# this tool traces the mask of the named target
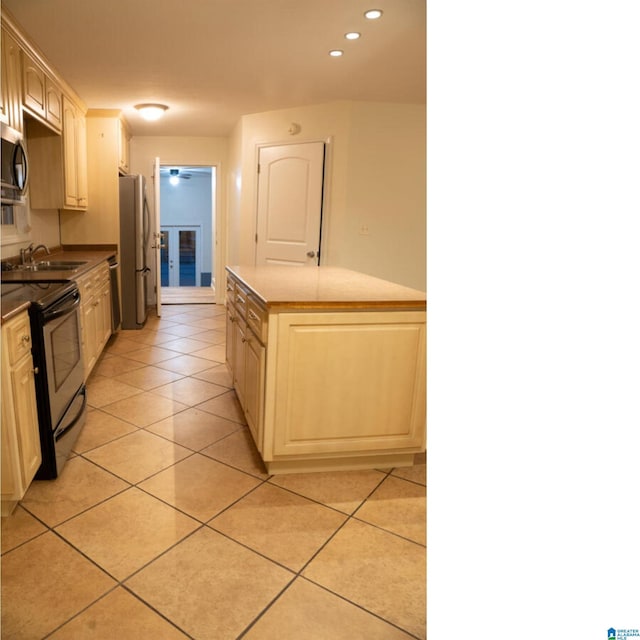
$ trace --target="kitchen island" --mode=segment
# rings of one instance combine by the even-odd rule
[[[426,295],[422,292],[345,269],[332,267],[228,266],[227,271],[227,363],[233,376],[234,386],[254,440],[269,473],[282,473],[412,466],[415,454],[425,451],[426,429]]]

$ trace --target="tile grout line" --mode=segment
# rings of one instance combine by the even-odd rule
[[[193,639],[193,637],[133,591],[125,583],[132,579],[136,575],[191,537],[204,529],[215,533],[246,549],[250,552],[279,567],[291,573],[293,577],[279,592],[253,619],[236,638],[236,640],[243,638],[268,611],[273,607],[299,578],[320,588],[325,591],[356,607],[366,613],[405,633],[412,638],[420,638],[405,629],[341,595],[332,591],[323,585],[315,582],[302,574],[317,557],[347,524],[351,520],[370,526],[391,535],[425,548],[426,546],[421,544],[378,525],[373,524],[359,518],[357,514],[372,496],[389,477],[408,482],[427,488],[422,483],[393,475],[393,468],[385,472],[378,470],[381,474],[380,480],[368,494],[349,514],[324,503],[272,482],[273,475],[269,475],[265,478],[258,477],[249,472],[230,463],[202,453],[204,449],[221,442],[242,430],[247,428],[246,423],[237,423],[233,420],[205,410],[200,410],[223,419],[232,421],[237,425],[236,429],[199,449],[194,449],[188,446],[182,445],[166,436],[149,431],[149,427],[167,418],[163,418],[153,423],[141,427],[118,416],[114,416],[137,429],[128,433],[86,450],[81,453],[74,452],[76,457],[80,457],[98,468],[123,481],[128,485],[114,494],[79,512],[55,525],[56,528],[66,523],[132,488],[136,488],[146,495],[155,499],[179,513],[198,523],[197,527],[181,539],[176,541],[158,555],[147,562],[132,573],[121,580],[117,579],[72,544],[51,526],[47,525],[25,507],[21,505],[24,510],[46,527],[46,531],[40,533],[29,540],[22,543],[4,553],[8,553],[37,538],[50,531],[109,577],[117,582],[114,586],[86,607],[75,614],[45,636],[50,636],[72,620],[79,616],[102,599],[106,597],[120,587],[162,618],[187,637]],[[301,567],[298,571],[293,570],[286,566],[222,532],[217,530],[214,525],[216,519],[265,484],[280,489],[340,514],[346,518]],[[197,454],[202,455],[228,468],[242,473],[259,481],[257,485],[244,493],[209,519],[204,522],[198,518],[167,502],[163,499],[147,491],[139,485],[184,461],[192,458]],[[169,465],[134,483],[119,476],[112,471],[98,464],[84,455],[106,445],[137,432],[141,429],[166,441],[184,448],[190,451],[189,455]],[[202,374],[204,370],[186,374],[179,372],[174,372],[182,377],[177,380],[199,379],[193,376]],[[104,355],[118,356],[140,364],[140,361],[129,358],[125,355],[109,352],[105,349]],[[228,387],[219,384],[227,390],[199,404],[203,404],[215,398],[233,391],[233,387]],[[171,416],[177,415],[191,409],[197,409],[198,405],[189,405]],[[211,368],[216,368],[226,363],[211,359]],[[177,325],[189,326],[189,322],[180,322],[173,320],[167,315],[167,319]],[[100,411],[106,415],[113,416],[101,407],[92,407],[96,411]],[[140,349],[155,348],[156,344],[150,345],[142,343]],[[112,375],[96,374],[112,380],[121,374]],[[155,366],[159,363],[154,362],[150,363],[141,363],[140,369],[146,366]],[[212,331],[223,331],[223,329],[202,329],[201,333]],[[191,336],[176,335],[176,339],[191,339]],[[140,393],[145,392],[153,393],[153,389],[140,389]],[[210,344],[211,347],[222,346],[224,342],[216,344]],[[180,355],[190,355],[190,353],[175,351]],[[216,317],[222,317],[225,312],[220,312]],[[155,329],[149,329],[149,333],[157,331]],[[197,336],[193,336],[193,340],[197,340]],[[158,318],[158,325],[162,320]],[[175,316],[182,315],[176,312]],[[137,389],[134,385],[129,385]],[[157,385],[160,387],[165,385]]]

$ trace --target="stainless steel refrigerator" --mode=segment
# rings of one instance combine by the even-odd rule
[[[122,329],[140,329],[144,326],[147,315],[147,278],[150,270],[146,262],[147,249],[150,235],[150,218],[146,195],[145,177],[141,175],[128,175],[119,177],[120,197],[120,248],[119,255],[121,278],[122,304],[121,315]]]

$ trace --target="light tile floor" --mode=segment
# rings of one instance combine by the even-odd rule
[[[224,360],[225,308],[209,304],[164,306],[162,318],[151,317],[141,331],[122,331],[112,337],[88,381],[89,415],[72,454],[58,480],[34,482],[12,516],[2,519],[2,639],[168,639],[332,640],[426,638],[426,481],[424,457],[412,468],[268,476],[243,419]]]

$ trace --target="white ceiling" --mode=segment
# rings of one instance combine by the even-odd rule
[[[355,100],[426,103],[426,0],[180,0],[2,0],[2,4],[36,43],[50,62],[91,108],[122,109],[135,135],[227,136],[240,115],[339,100]],[[161,122],[145,123],[132,108],[136,103],[161,102],[171,107]],[[375,22],[364,19],[363,12],[372,8],[383,9],[383,17]],[[344,32],[359,31],[363,37],[355,41],[344,40]],[[340,58],[330,58],[329,49],[342,48],[346,54]]]

